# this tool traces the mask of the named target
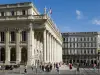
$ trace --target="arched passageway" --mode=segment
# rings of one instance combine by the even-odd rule
[[[21,63],[22,63],[26,64],[27,62],[27,49],[26,48],[22,48],[21,51]]]
[[[0,58],[1,60],[0,61],[3,61],[4,63],[5,59],[5,48],[1,48],[0,51]]]
[[[15,48],[11,48],[10,53],[10,61],[16,61],[16,49]]]

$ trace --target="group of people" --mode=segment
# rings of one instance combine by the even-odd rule
[[[50,72],[51,71],[53,66],[51,65],[53,64],[49,63],[45,65],[40,65],[41,70],[43,71]]]
[[[42,71],[50,72],[51,71],[53,67],[57,70],[58,73],[59,71],[60,63],[53,63],[55,64],[47,63],[49,64],[41,65],[40,64],[40,69],[41,67]]]
[[[57,70],[58,73],[59,71],[59,67],[62,65],[60,63],[56,63],[52,64],[53,63],[48,63],[46,64],[42,64],[41,63],[40,68],[44,73],[44,71],[47,72],[51,72],[51,71],[53,68]],[[24,72],[27,73],[27,65],[25,65]],[[33,71],[33,67],[32,65],[32,69]],[[37,71],[37,67],[36,65],[36,69]]]

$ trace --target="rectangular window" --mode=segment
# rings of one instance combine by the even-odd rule
[[[84,50],[84,54],[86,54],[86,50]]]
[[[22,41],[26,41],[26,31],[22,31]]]
[[[65,42],[65,38],[63,38],[63,42]]]
[[[15,40],[15,36],[16,38],[15,33],[13,30],[11,33],[11,42],[14,42]]]
[[[4,32],[1,32],[1,42],[4,42],[4,37],[5,39],[4,35],[5,37]]]
[[[11,15],[14,16],[15,15],[13,10],[12,12],[11,10]]]
[[[26,14],[24,9],[23,11],[22,9],[22,15],[25,15]]]
[[[4,12],[1,12],[1,16],[4,16]]]
[[[93,49],[91,49],[91,54],[93,54]]]

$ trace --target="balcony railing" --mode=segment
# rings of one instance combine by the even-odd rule
[[[25,20],[32,19],[39,20],[46,19],[48,18],[44,15],[20,15],[16,16],[0,16],[0,21],[9,20]]]

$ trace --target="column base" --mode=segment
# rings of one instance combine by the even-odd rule
[[[10,65],[10,61],[5,61],[5,65]]]
[[[20,64],[21,60],[17,60],[16,63],[16,64]]]
[[[30,66],[35,65],[35,61],[33,60],[28,60],[27,62],[27,66]]]

